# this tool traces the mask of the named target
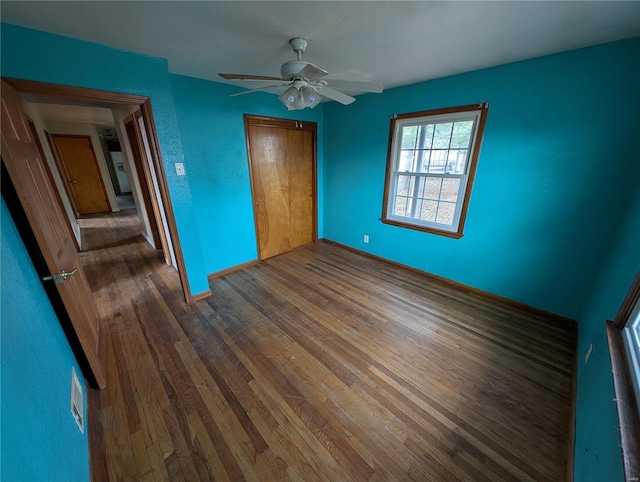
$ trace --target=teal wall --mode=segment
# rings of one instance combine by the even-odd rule
[[[197,220],[202,240],[205,267],[208,275],[258,258],[257,253],[248,159],[243,114],[249,114],[316,122],[318,126],[318,172],[322,172],[322,105],[317,108],[288,112],[275,95],[256,93],[234,97],[227,95],[240,91],[237,87],[178,75],[171,75],[175,103],[187,172]],[[318,206],[322,208],[322,176],[318,175]],[[319,221],[319,236],[322,236],[322,225]],[[318,213],[318,220],[322,219],[322,212]]]
[[[605,255],[611,248],[611,232],[616,232],[640,174],[637,153],[640,147],[640,105],[638,83],[640,76],[640,38],[540,58],[389,90],[382,94],[360,96],[355,104],[345,107],[332,102],[325,106],[324,233],[326,238],[496,294],[577,320]],[[458,240],[380,223],[382,207],[390,116],[394,114],[483,102],[491,103],[463,238]],[[363,234],[370,234],[370,244],[363,244]]]
[[[208,290],[199,235],[188,178],[175,176],[174,162],[183,162],[183,154],[174,105],[171,82],[166,60],[123,51],[96,44],[6,24],[1,24],[1,71],[4,76],[147,96],[151,99],[164,166],[187,270],[187,275],[192,293],[196,294]]]
[[[1,372],[0,390],[1,408],[1,459],[0,479],[6,481],[88,481],[89,477],[87,426],[84,435],[79,431],[70,411],[71,370],[74,366],[83,387],[85,382],[64,334],[3,200],[0,204],[0,262],[1,266],[0,283],[2,289],[0,294]]]
[[[610,251],[579,319],[580,323],[578,385],[575,461],[575,482],[594,482],[623,480],[617,415],[607,340],[603,321],[614,319],[640,267],[640,179],[636,178],[636,194],[630,205],[620,229],[613,235],[614,249]],[[591,343],[594,347],[589,360],[585,365],[584,358]]]

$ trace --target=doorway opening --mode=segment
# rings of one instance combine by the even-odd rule
[[[118,207],[121,210],[136,209],[135,198],[134,200],[131,183],[127,169],[127,165],[122,150],[122,146],[115,125],[97,125],[96,126],[100,140],[102,149],[104,153],[109,174],[114,190]]]
[[[69,192],[74,188],[66,188],[65,184],[78,185],[82,180],[73,178],[59,168],[59,150],[54,144],[53,135],[67,136],[86,135],[92,138],[91,148],[96,158],[97,170],[104,186],[109,207],[107,213],[115,214],[134,207],[140,220],[140,233],[152,247],[162,252],[165,262],[177,269],[185,301],[190,303],[193,299],[186,276],[186,271],[160,152],[150,99],[146,97],[16,79],[2,78],[18,92],[26,112],[34,126],[40,146],[51,172],[51,179],[80,249],[84,250],[80,222],[83,216],[70,200]],[[126,121],[135,120],[135,129],[131,132],[126,126]],[[139,155],[134,161],[134,151]]]

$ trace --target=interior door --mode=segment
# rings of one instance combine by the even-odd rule
[[[2,122],[1,126],[2,138],[1,148],[2,159],[6,167],[48,268],[54,279],[45,282],[54,283],[70,319],[79,342],[98,387],[103,388],[107,385],[100,342],[100,320],[93,301],[93,297],[78,257],[72,234],[65,219],[64,213],[59,203],[34,139],[31,133],[17,93],[13,87],[2,80]]]
[[[246,115],[245,120],[250,162],[258,247],[260,259],[266,259],[306,244],[316,241],[315,157],[316,149],[316,127],[315,123],[266,118]]]
[[[58,155],[61,173],[64,179],[76,209],[76,215],[86,215],[107,212],[111,212],[109,201],[90,136],[76,135],[65,135],[53,134],[51,137]]]

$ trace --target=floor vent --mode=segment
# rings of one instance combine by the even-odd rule
[[[84,434],[84,412],[83,391],[81,385],[74,368],[72,366],[71,391],[71,405],[70,409],[80,431]]]

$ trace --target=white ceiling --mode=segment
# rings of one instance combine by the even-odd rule
[[[71,1],[17,2],[2,0],[1,21],[168,59],[170,72],[223,82],[216,74],[220,72],[279,76],[280,64],[295,57],[287,41],[292,37],[301,36],[311,40],[305,59],[331,72],[333,77],[380,81],[387,88],[640,35],[640,1],[589,1],[544,2],[540,1],[447,1],[344,2],[340,1],[288,2],[141,1],[131,2]]]
[[[86,123],[108,125],[114,125],[115,123],[111,109],[94,107],[71,105],[33,103],[29,103],[32,115],[36,114],[37,117],[43,121]]]

